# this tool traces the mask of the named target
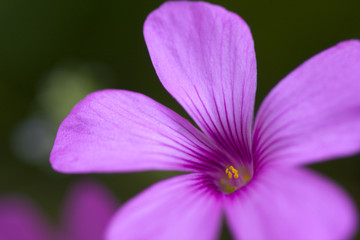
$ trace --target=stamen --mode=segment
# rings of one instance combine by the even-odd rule
[[[245,185],[250,181],[252,176],[248,170],[245,166],[241,166],[241,167],[237,169],[231,165],[227,167],[226,166],[225,172],[226,176],[225,178],[221,178],[220,183],[220,187],[224,192],[229,194],[236,191],[238,189]]]
[[[232,166],[227,167],[225,170],[225,172],[230,180],[231,179],[234,177],[235,179],[239,178],[238,170],[237,170]]]

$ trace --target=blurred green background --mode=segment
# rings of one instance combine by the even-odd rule
[[[0,5],[0,100],[1,104],[0,133],[1,138],[0,195],[12,193],[20,194],[33,199],[55,223],[63,200],[70,185],[80,178],[89,177],[103,182],[117,197],[120,202],[124,202],[151,184],[175,173],[152,172],[131,174],[63,175],[53,171],[48,162],[48,158],[58,125],[71,109],[73,105],[91,91],[106,88],[127,89],[143,93],[186,116],[181,108],[162,87],[153,68],[143,39],[142,30],[143,23],[147,15],[164,1],[74,0],[1,0]],[[258,74],[257,107],[263,98],[275,84],[294,68],[313,55],[343,40],[360,37],[360,1],[356,0],[329,1],[321,0],[292,1],[284,0],[263,1],[245,0],[210,1],[221,5],[243,17],[249,25],[253,34],[257,56]],[[335,180],[347,190],[360,207],[360,156],[317,164],[312,167]],[[231,239],[226,229],[222,233],[222,239]]]

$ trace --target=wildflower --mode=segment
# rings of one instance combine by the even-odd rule
[[[61,221],[62,225],[59,229],[55,230],[51,227],[49,223],[36,207],[30,201],[18,196],[4,197],[0,198],[0,239],[5,240],[98,240],[103,239],[104,231],[107,224],[115,209],[115,202],[110,194],[105,191],[100,185],[93,182],[84,182],[86,181],[75,184],[65,202]]]
[[[343,42],[313,57],[284,78],[270,93],[263,102],[253,124],[253,114],[256,85],[256,61],[252,37],[249,28],[240,17],[218,6],[201,2],[178,2],[167,2],[148,16],[144,26],[144,36],[155,70],[163,85],[184,108],[202,131],[168,108],[141,94],[123,90],[106,90],[93,93],[77,104],[60,126],[50,159],[54,170],[69,173],[108,172],[122,172],[152,170],[175,170],[192,172],[157,183],[127,203],[115,216],[111,222],[107,235],[108,239],[215,239],[218,233],[223,212],[235,238],[255,240],[268,239],[348,239],[354,234],[357,220],[356,211],[351,201],[343,191],[328,180],[302,167],[302,165],[357,153],[360,148],[360,43],[356,40]]]

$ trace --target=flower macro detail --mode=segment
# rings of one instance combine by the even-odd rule
[[[239,170],[234,168],[231,164],[230,166],[225,169],[225,171],[226,177],[220,179],[220,190],[221,190],[226,193],[231,193],[242,187],[248,183],[250,181],[251,177],[246,167],[241,167]]]
[[[344,41],[316,55],[304,63],[279,82],[264,100],[254,118],[254,108],[257,72],[254,45],[249,27],[240,17],[219,6],[203,2],[175,1],[165,3],[148,16],[144,25],[145,41],[153,64],[160,81],[169,93],[179,102],[196,124],[197,128],[184,118],[161,104],[139,93],[123,90],[105,90],[92,93],[76,105],[60,126],[50,158],[54,170],[67,173],[120,172],[157,170],[173,170],[190,172],[155,184],[125,204],[115,215],[108,229],[107,236],[108,240],[123,239],[217,239],[223,213],[235,239],[256,240],[308,239],[325,240],[349,239],[357,229],[357,214],[353,203],[344,191],[329,180],[303,167],[303,165],[358,153],[360,148],[360,42],[356,40]]]

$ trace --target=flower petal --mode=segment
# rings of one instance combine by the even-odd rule
[[[357,222],[356,209],[351,201],[343,191],[328,180],[318,175],[307,170],[299,169],[270,169],[259,172],[256,176],[245,188],[241,189],[232,196],[225,199],[225,209],[230,228],[237,239],[248,240],[267,240],[271,239],[280,240],[306,240],[310,239],[323,240],[328,240],[351,239],[355,232],[357,227]]]
[[[221,7],[207,3],[186,1],[174,2],[168,1],[149,15],[144,26],[144,35],[152,62],[163,85],[191,116],[201,129],[225,149],[239,156],[245,161],[249,159],[249,152],[251,140],[251,128],[253,117],[253,111],[256,86],[256,62],[252,36],[246,23],[237,15],[228,11]]]
[[[339,44],[315,56],[300,66],[281,81],[270,93],[262,104],[256,118],[253,143],[255,151],[255,158],[259,163],[279,161],[284,164],[301,164],[319,161],[329,158],[347,156],[360,151],[360,42],[356,40],[351,40]]]
[[[103,239],[104,237],[106,227],[118,206],[114,198],[106,189],[96,182],[90,181],[83,181],[76,184],[71,190],[65,202],[64,214],[62,223],[63,227],[61,233],[63,237],[61,239],[72,240],[96,240]]]
[[[221,216],[220,205],[221,201],[216,194],[203,185],[197,174],[192,173],[187,175],[178,176],[158,183],[146,190],[123,206],[115,216],[109,226],[107,237],[108,240],[126,239],[137,239],[178,240],[205,240],[217,238],[220,225]]]
[[[206,137],[186,120],[174,112],[144,95],[132,92],[117,90],[105,90],[91,94],[75,106],[69,115],[60,126],[50,158],[53,168],[62,172],[105,172],[151,170],[157,169],[174,170],[187,170],[206,165],[210,160],[201,154],[208,154],[213,148]]]
[[[0,198],[0,240],[44,240],[55,239],[50,237],[51,235],[51,231],[50,227],[43,216],[38,209],[29,202],[20,197],[11,196],[7,197]]]

